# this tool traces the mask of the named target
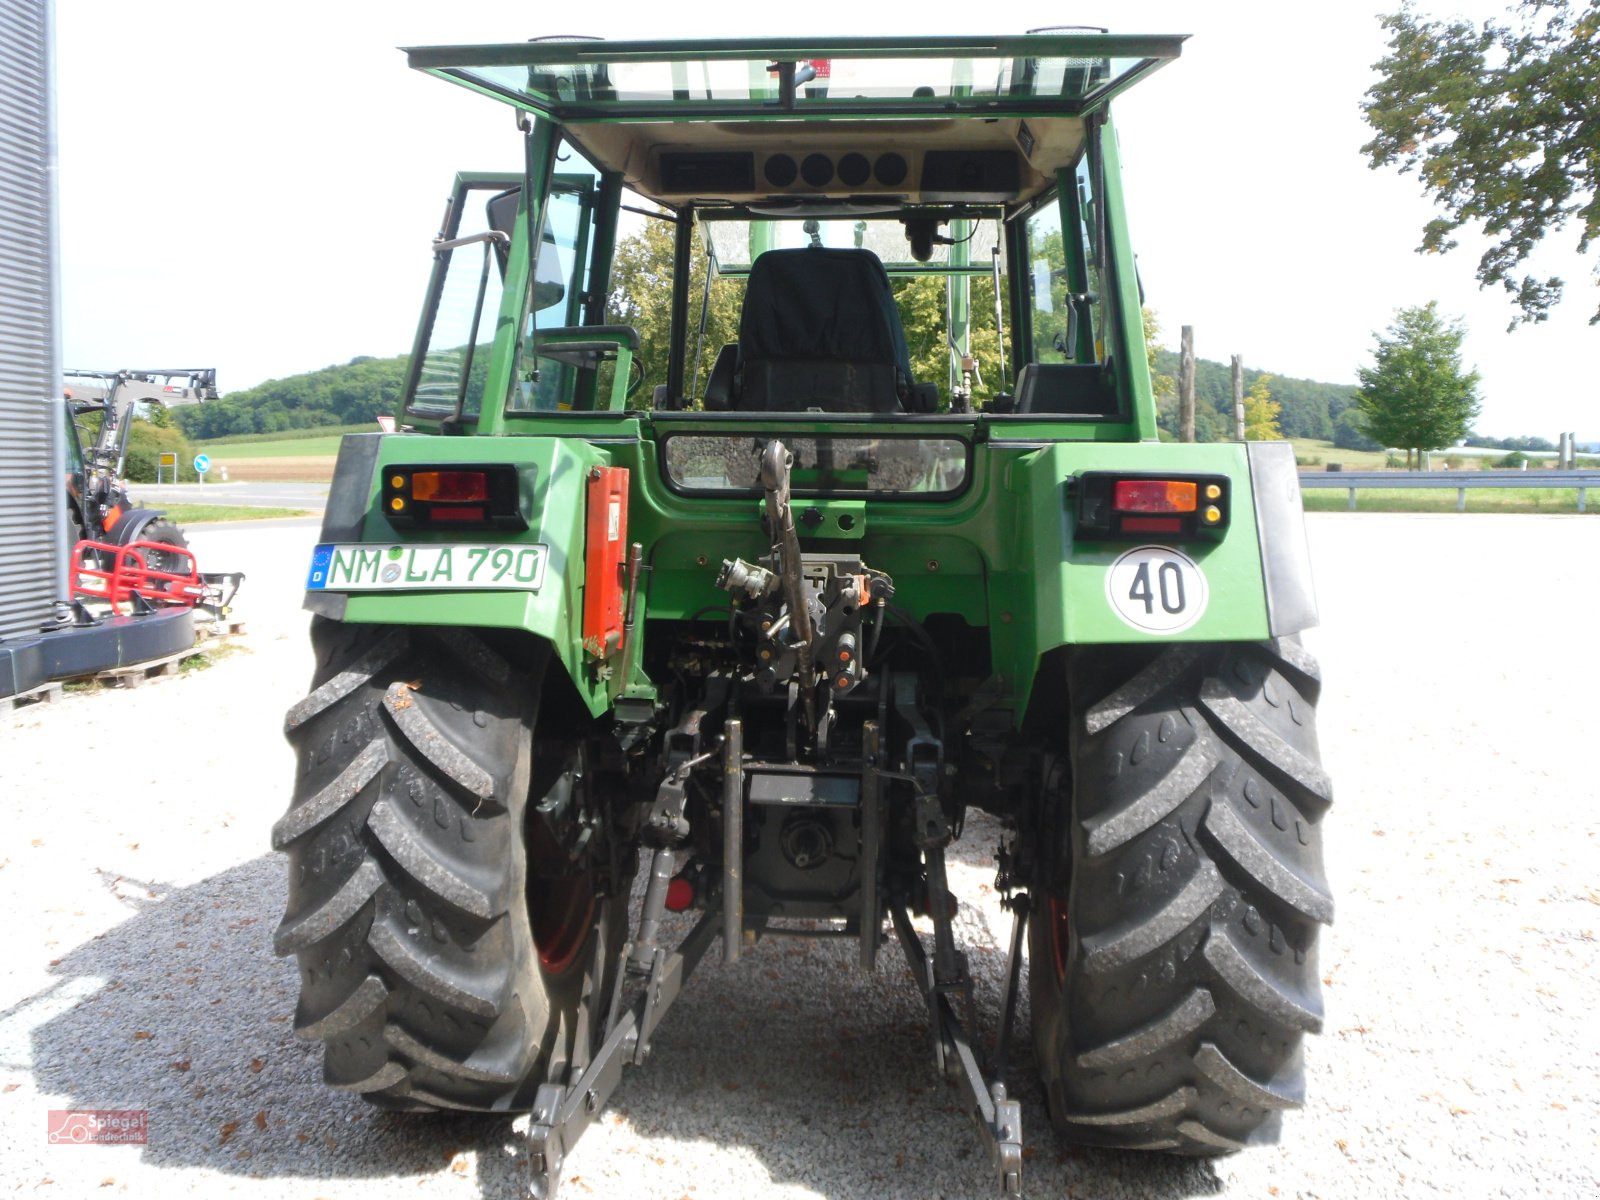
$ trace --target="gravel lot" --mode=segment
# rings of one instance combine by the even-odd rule
[[[1325,515],[1310,518],[1325,624],[1306,639],[1324,664],[1323,749],[1340,795],[1328,828],[1328,860],[1341,907],[1322,949],[1329,1029],[1310,1045],[1310,1104],[1287,1120],[1283,1145],[1209,1163],[1058,1148],[1025,1057],[1013,1071],[1029,1147],[1029,1196],[1560,1196],[1600,1195],[1600,1033],[1592,1016],[1600,1000],[1600,858],[1591,716],[1600,521],[1576,517]],[[203,528],[193,538],[206,566],[247,570],[244,647],[203,672],[0,715],[0,763],[13,813],[0,856],[0,1073],[1,1185],[47,1196],[517,1196],[523,1174],[505,1121],[385,1116],[320,1085],[320,1052],[292,1037],[295,971],[269,951],[282,903],[283,863],[266,851],[269,826],[285,805],[293,764],[277,728],[310,674],[298,588],[314,523]],[[845,948],[766,941],[729,969],[712,952],[659,1035],[652,1063],[627,1075],[608,1112],[567,1163],[564,1196],[987,1197],[990,1178],[975,1133],[929,1062],[919,1003],[892,949],[874,978],[861,977]],[[992,830],[974,822],[952,873],[986,1011],[996,1012],[1006,926],[990,894]],[[150,1109],[149,1146],[49,1146],[46,1109]]]

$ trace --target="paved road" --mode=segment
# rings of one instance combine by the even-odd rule
[[[132,494],[141,503],[154,506],[166,504],[218,504],[306,509],[320,513],[325,507],[329,488],[328,484],[253,482],[234,481],[226,483],[210,482],[203,484],[132,484]]]
[[[1326,830],[1339,917],[1322,944],[1328,1030],[1308,1046],[1309,1105],[1286,1116],[1283,1143],[1208,1163],[1061,1148],[1050,1131],[1023,1037],[1013,1091],[1023,1102],[1030,1197],[1188,1199],[1600,1196],[1600,940],[1600,834],[1596,828],[1592,648],[1600,571],[1600,522],[1580,517],[1320,515],[1309,519],[1325,623],[1306,639],[1326,671],[1320,739],[1339,794]],[[280,735],[282,712],[301,695],[310,668],[298,588],[315,528],[195,530],[201,555],[233,553],[252,578],[241,600],[249,652],[136,691],[73,695],[56,708],[25,708],[0,735],[0,773],[11,783],[1,867],[0,982],[0,1186],[43,1196],[445,1198],[518,1197],[524,1166],[505,1120],[384,1115],[320,1084],[320,1051],[292,1037],[297,974],[269,948],[283,906],[284,861],[267,852],[269,826],[283,811],[294,765]],[[873,978],[852,969],[847,948],[763,942],[730,969],[712,951],[660,1032],[651,1062],[633,1071],[568,1163],[564,1197],[862,1199],[989,1196],[977,1135],[928,1060],[923,1013],[891,946]],[[974,820],[951,869],[982,1006],[995,1011],[1004,922],[988,892],[994,829]],[[48,1146],[46,1110],[149,1108],[149,1146]]]

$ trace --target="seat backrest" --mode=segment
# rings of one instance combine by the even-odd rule
[[[742,310],[739,335],[740,385],[735,406],[747,410],[792,411],[816,408],[832,411],[899,412],[910,379],[909,354],[889,279],[878,257],[869,250],[810,248],[766,251],[752,263]]]

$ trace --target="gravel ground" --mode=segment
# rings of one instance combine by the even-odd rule
[[[1600,1194],[1600,1033],[1595,1032],[1600,885],[1588,666],[1600,576],[1600,523],[1567,517],[1326,515],[1310,518],[1326,626],[1306,638],[1325,666],[1322,744],[1340,796],[1328,826],[1328,857],[1341,908],[1323,947],[1329,1030],[1309,1045],[1310,1103],[1287,1121],[1282,1145],[1208,1163],[1059,1148],[1025,1056],[1013,1073],[1024,1111],[1029,1196],[1575,1196]],[[244,648],[205,670],[126,691],[83,693],[0,718],[0,771],[9,786],[12,831],[0,849],[0,905],[15,915],[0,928],[0,1186],[47,1195],[516,1196],[523,1174],[506,1121],[383,1115],[320,1084],[319,1052],[292,1037],[295,973],[268,946],[283,903],[283,863],[265,850],[293,772],[278,724],[310,674],[297,586],[314,524],[200,528],[193,538],[207,567],[246,569]],[[929,1062],[921,1009],[892,947],[873,978],[855,971],[845,948],[766,941],[728,969],[713,951],[664,1025],[651,1064],[629,1072],[606,1114],[567,1162],[564,1196],[987,1197],[990,1181],[974,1130]],[[1006,926],[989,890],[994,828],[973,821],[952,875],[985,1011],[996,1012]],[[148,1146],[49,1146],[46,1109],[149,1109]]]

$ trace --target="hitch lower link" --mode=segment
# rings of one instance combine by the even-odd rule
[[[915,788],[918,840],[925,864],[927,910],[934,927],[934,948],[931,959],[913,926],[905,897],[898,895],[890,905],[890,914],[910,971],[927,1004],[936,1067],[957,1085],[985,1143],[1002,1195],[1021,1196],[1023,1154],[1020,1102],[1008,1098],[1005,1079],[1018,994],[1029,898],[1023,893],[1008,900],[1013,916],[1001,1017],[991,1064],[993,1082],[986,1079],[971,1037],[952,998],[959,998],[968,1021],[976,1025],[976,1009],[965,955],[956,946],[944,851],[954,833],[935,795],[940,764],[937,756],[918,756],[919,749],[938,749],[938,741],[919,727],[908,748],[908,771],[880,773],[885,777],[909,783]],[[915,713],[914,705],[901,705],[901,711]],[[913,715],[914,729],[922,723]]]
[[[626,1065],[642,1065],[650,1055],[652,1035],[722,927],[721,904],[713,903],[673,952],[658,942],[668,888],[674,871],[676,847],[687,837],[687,782],[693,769],[717,756],[715,751],[700,752],[702,710],[695,710],[672,734],[681,746],[646,815],[642,836],[654,849],[636,936],[622,947],[610,997],[600,996],[606,973],[601,908],[597,907],[591,934],[595,949],[583,983],[572,1060],[563,1083],[547,1082],[537,1091],[528,1123],[527,1142],[530,1166],[529,1195],[535,1200],[551,1200],[556,1195],[565,1158],[604,1107],[620,1081]],[[623,995],[630,977],[644,984],[624,1010]],[[597,1036],[601,1045],[590,1057],[588,1050]]]

